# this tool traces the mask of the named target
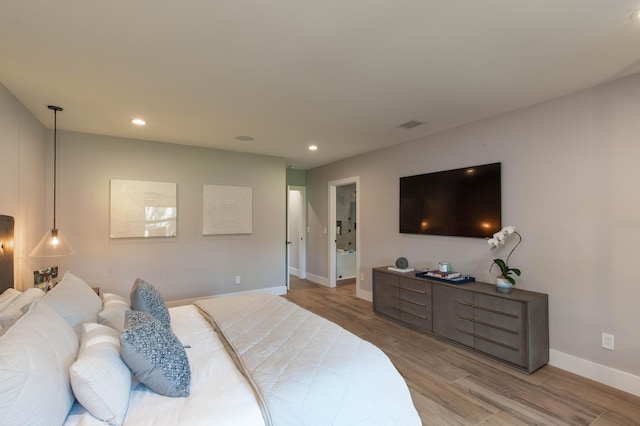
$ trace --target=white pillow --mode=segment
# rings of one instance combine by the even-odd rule
[[[16,290],[12,288],[10,288],[6,290],[0,295],[0,311],[1,311],[13,300],[21,294],[21,292]]]
[[[131,308],[128,300],[115,294],[109,293],[103,293],[103,308],[98,314],[98,323],[108,326],[121,333],[124,329],[125,317],[125,313]]]
[[[9,303],[0,313],[0,322],[4,327],[8,327],[18,318],[23,315],[23,310],[30,305],[35,298],[43,297],[44,293],[41,289],[35,288],[31,288],[13,298]]]
[[[82,324],[86,322],[97,323],[97,316],[102,307],[102,301],[92,288],[81,279],[68,272],[66,272],[61,282],[46,294],[43,300],[64,318],[74,330],[78,336],[81,336],[82,328]]]
[[[116,307],[120,307],[126,310],[130,309],[130,305],[129,300],[123,297],[116,294],[110,293],[103,293],[103,309]]]
[[[129,369],[120,357],[120,333],[109,327],[93,323],[84,323],[83,328],[83,333],[77,361],[70,367],[70,378],[73,391],[78,401],[95,417],[112,425],[121,425],[126,415],[129,402],[131,382],[131,373]]]
[[[69,368],[76,358],[79,343],[76,335],[65,320],[40,299],[36,299],[32,303],[27,312],[0,336],[0,412],[2,416],[2,424],[13,425],[27,424],[36,425],[62,424],[74,401],[74,396],[70,385]]]

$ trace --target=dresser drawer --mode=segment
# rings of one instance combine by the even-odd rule
[[[522,332],[524,323],[522,318],[523,312],[517,316],[507,315],[486,310],[483,308],[474,307],[474,321],[477,323],[500,329],[517,333]]]
[[[510,346],[494,342],[485,338],[482,332],[478,332],[475,337],[475,349],[520,366],[526,366],[527,364],[526,356],[523,345],[521,344],[517,346]],[[478,327],[476,323],[476,331],[478,331]]]
[[[500,313],[504,315],[518,318],[522,318],[524,306],[524,303],[516,301],[480,294],[474,294],[474,304],[476,308],[482,309],[487,311]]]
[[[432,330],[432,323],[430,314],[426,315],[414,313],[412,313],[409,311],[405,311],[401,309],[400,316],[400,320],[404,322],[415,326],[421,329],[421,330],[430,331]]]
[[[399,318],[400,309],[399,290],[399,277],[387,274],[374,274],[373,287],[373,302],[374,310],[384,314],[395,318]]]
[[[473,293],[445,286],[436,285],[432,287],[433,301],[433,310],[439,312],[433,318],[433,331],[436,333],[468,346],[474,347],[473,298]]]
[[[504,329],[497,328],[480,323],[475,321],[474,331],[476,337],[479,337],[483,340],[492,342],[506,347],[519,349],[523,347],[524,339],[523,333],[518,331],[508,331]]]
[[[431,291],[424,291],[427,289],[423,289],[423,291],[417,291],[413,289],[400,288],[399,294],[400,299],[413,302],[418,304],[427,305],[431,305]]]
[[[431,302],[431,283],[424,281],[415,280],[410,278],[406,278],[402,277],[399,282],[401,291],[401,295],[404,291],[404,294],[413,294],[414,299],[423,303]]]

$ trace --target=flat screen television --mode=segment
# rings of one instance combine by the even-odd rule
[[[484,238],[490,237],[501,229],[501,163],[482,165],[400,178],[399,233],[455,236]]]

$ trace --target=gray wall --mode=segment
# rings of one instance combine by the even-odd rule
[[[308,273],[322,277],[328,277],[327,251],[328,243],[322,229],[328,226],[327,188],[329,181],[355,176],[360,177],[360,235],[361,270],[366,278],[359,284],[364,292],[371,290],[371,267],[391,265],[398,256],[406,256],[413,267],[435,267],[440,260],[449,260],[455,270],[475,275],[479,281],[495,282],[494,274],[488,272],[494,254],[483,239],[398,234],[398,177],[502,161],[503,225],[516,225],[523,237],[523,242],[511,258],[511,266],[521,268],[523,273],[517,287],[547,293],[550,298],[550,342],[553,350],[640,376],[640,341],[638,335],[640,288],[635,272],[640,236],[640,167],[636,164],[640,156],[640,76],[636,75],[542,104],[464,126],[453,130],[307,171],[307,191],[309,207]],[[616,350],[612,352],[601,348],[601,332],[615,334]]]
[[[134,280],[139,277],[153,283],[167,300],[172,300],[285,286],[285,161],[279,158],[161,143],[69,132],[58,132],[58,225],[77,252],[75,256],[57,259],[61,272],[68,269],[86,281],[107,291],[127,295]],[[178,211],[177,238],[127,239],[109,239],[109,222],[110,183],[111,178],[177,182]],[[204,183],[253,187],[253,233],[248,235],[202,236],[202,187]],[[241,285],[234,285],[235,275],[241,275]]]
[[[286,175],[284,160],[279,158],[135,140],[60,131],[58,137],[58,197],[57,224],[78,253],[73,257],[53,259],[29,258],[29,253],[52,224],[53,131],[48,130],[0,83],[0,214],[15,216],[15,287],[22,290],[32,286],[34,269],[57,264],[62,272],[68,270],[104,290],[126,295],[136,277],[147,279],[158,287],[166,299],[178,299],[285,286],[285,220]],[[170,239],[139,239],[109,240],[109,183],[111,178],[169,181],[178,183],[178,237]],[[247,186],[253,187],[253,231],[252,235],[202,236],[202,187],[204,183]],[[241,275],[241,285],[234,285],[235,275]]]
[[[46,142],[46,128],[0,83],[0,214],[13,216],[15,220],[14,244],[14,275],[15,287],[20,290],[33,286],[33,271],[38,264],[38,260],[27,256],[44,234],[52,225],[52,217],[45,215],[46,186],[46,171],[49,166],[46,162],[47,147]]]
[[[287,185],[294,186],[306,186],[306,171],[302,170],[287,168],[286,171],[286,177]]]

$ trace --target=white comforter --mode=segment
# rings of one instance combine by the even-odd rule
[[[414,407],[406,384],[386,355],[376,347],[345,330],[337,325],[277,296],[258,294],[242,296],[199,300],[195,303],[215,324],[222,336],[237,356],[236,360],[256,389],[268,425],[283,426],[322,425],[420,425],[421,421]]]
[[[194,305],[170,308],[172,330],[184,345],[190,346],[186,351],[190,361],[192,379],[190,396],[186,398],[171,398],[154,393],[145,386],[137,383],[132,385],[130,404],[124,424],[133,426],[146,425],[190,425],[263,426],[264,422],[261,411],[251,386],[236,367],[210,323],[204,319]],[[80,404],[76,403],[67,417],[65,425],[93,426],[104,424],[88,413]]]

